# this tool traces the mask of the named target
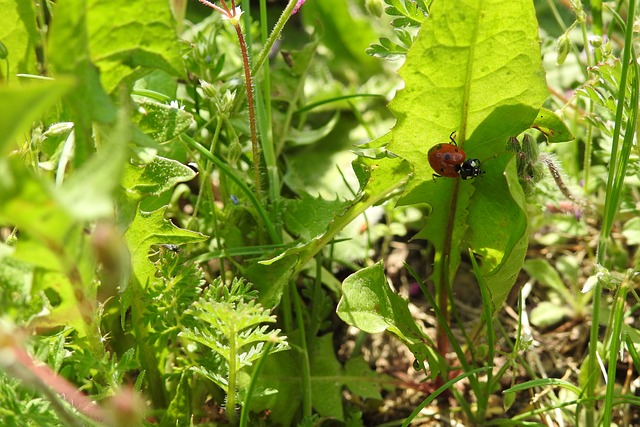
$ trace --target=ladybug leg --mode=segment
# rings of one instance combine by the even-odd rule
[[[457,146],[457,143],[454,137],[455,133],[456,135],[456,130],[455,130],[450,134],[449,138],[452,144]]]
[[[432,178],[435,182],[436,178],[442,178],[442,176],[438,174],[434,173],[432,174]]]

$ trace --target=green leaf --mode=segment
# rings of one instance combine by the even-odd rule
[[[640,217],[634,217],[624,223],[622,234],[625,238],[628,245],[640,245]]]
[[[180,377],[175,394],[162,418],[160,425],[169,425],[175,423],[179,425],[189,425],[189,416],[191,412],[192,386],[188,383],[192,376],[190,372],[184,370],[180,376]]]
[[[85,316],[88,312],[80,301],[84,298],[77,298],[76,291],[78,288],[71,283],[66,275],[58,272],[40,270],[34,281],[33,293],[45,292],[50,299],[54,299],[54,304],[49,308],[47,313],[35,317],[30,323],[32,327],[55,328],[62,326],[70,326],[76,329],[80,336],[85,336],[89,333],[98,333],[89,329]],[[96,290],[94,286],[94,289],[88,289],[87,295],[95,298]]]
[[[548,94],[540,59],[538,28],[533,6],[529,0],[518,0],[496,6],[479,0],[466,0],[458,2],[435,2],[429,19],[425,20],[400,72],[406,87],[399,92],[389,107],[397,118],[397,123],[393,130],[393,140],[389,146],[391,151],[410,161],[415,168],[415,178],[408,188],[408,198],[419,183],[430,181],[433,171],[426,160],[429,148],[440,142],[446,142],[450,133],[456,129],[459,145],[463,147],[468,157],[482,159],[488,173],[503,173],[495,168],[489,160],[493,155],[504,152],[507,137],[519,134],[533,123],[544,100]]]
[[[560,323],[564,318],[572,315],[572,310],[564,306],[560,306],[554,302],[546,301],[541,301],[531,310],[530,319],[531,324],[537,327],[546,328]]]
[[[409,25],[416,26],[420,25],[427,15],[428,10],[424,2],[399,0],[384,0],[389,6],[385,11],[388,15],[405,17],[402,20],[398,19],[394,20],[393,26],[405,26]]]
[[[385,38],[380,39],[381,44],[372,44],[366,49],[366,53],[372,56],[377,58],[386,59],[391,61],[400,59],[405,57],[407,52],[407,48],[398,45]]]
[[[334,220],[337,215],[343,212],[348,202],[338,200],[328,201],[321,198],[315,198],[303,192],[300,199],[289,199],[285,201],[284,212],[284,221],[287,228],[293,235],[302,237],[303,241],[308,241],[323,234],[327,229],[330,222]]]
[[[345,384],[351,392],[363,398],[372,399],[382,399],[380,388],[381,383],[386,382],[390,383],[394,380],[387,375],[381,374],[372,369],[364,359],[360,357],[351,357],[344,366],[345,376]],[[388,385],[386,388],[390,388]]]
[[[312,402],[313,407],[322,417],[334,417],[340,421],[344,421],[344,413],[342,405],[342,391],[344,384],[343,369],[336,357],[333,347],[333,334],[330,333],[319,337],[315,341],[315,346],[309,349],[309,360],[311,371],[311,380]]]
[[[252,403],[252,411],[258,411],[268,409],[272,411],[272,421],[277,425],[293,425],[292,420],[302,400],[300,369],[300,356],[290,351],[278,353],[268,358],[258,380],[258,388],[263,389],[271,388],[276,389],[279,393],[257,397]],[[334,417],[340,420],[344,420],[344,413],[342,405],[342,390],[346,381],[344,369],[337,359],[333,347],[333,334],[327,334],[317,338],[309,349],[310,378],[311,386],[312,406],[321,416]],[[294,346],[299,345],[294,338],[289,341]],[[297,335],[294,330],[292,337]]]
[[[437,262],[433,278],[439,282],[447,277],[453,278],[459,264],[460,252],[468,244],[474,252],[483,256],[482,272],[492,293],[493,304],[499,308],[514,281],[527,244],[526,221],[522,191],[516,180],[510,154],[505,154],[508,137],[519,134],[533,124],[547,93],[546,83],[541,65],[537,24],[533,4],[527,0],[520,0],[497,5],[477,0],[466,0],[459,2],[435,2],[429,18],[425,20],[400,72],[406,86],[389,105],[397,120],[388,149],[410,162],[414,168],[414,178],[408,185],[401,204],[428,203],[433,208],[426,227],[418,236],[430,239],[437,251],[437,259],[449,259],[449,272],[440,271],[442,263]],[[457,130],[457,144],[466,151],[467,158],[479,158],[486,174],[474,180],[464,181],[448,178],[432,179],[433,170],[427,160],[427,152],[435,143],[446,142],[450,132]]]
[[[387,330],[397,336],[414,354],[418,360],[428,359],[429,365],[434,375],[439,371],[439,361],[433,350],[424,344],[429,339],[417,325],[409,310],[407,301],[391,290],[384,274],[382,263],[378,263],[370,267],[365,268],[349,276],[343,283],[343,295],[338,305],[336,312],[339,317],[348,324],[369,333],[379,333]]]
[[[20,321],[25,321],[31,316],[41,311],[42,306],[38,307],[36,302],[38,299],[32,298],[31,293],[34,277],[34,268],[31,264],[12,258],[16,248],[4,244],[0,244],[0,285],[0,316],[7,316]]]
[[[183,76],[184,72],[179,43],[175,31],[175,23],[172,16],[169,2],[160,2],[153,0],[139,0],[135,1],[119,0],[89,0],[88,5],[87,25],[89,29],[88,38],[92,60],[101,68],[101,79],[108,93],[112,93],[122,81],[130,83],[152,70],[159,69],[176,76]]]
[[[192,169],[175,160],[161,157],[154,157],[152,162],[146,165],[133,165],[128,163],[125,167],[122,185],[128,190],[143,195],[158,195],[172,188],[178,183],[188,181],[194,178],[196,174]]]
[[[15,226],[37,239],[44,241],[57,242],[63,242],[73,226],[71,218],[55,200],[52,194],[53,190],[49,185],[38,178],[17,159],[0,159],[0,201],[0,223]]]
[[[166,206],[152,212],[145,212],[138,210],[134,220],[125,234],[125,239],[131,254],[132,266],[134,274],[142,286],[145,287],[147,283],[153,279],[155,268],[149,259],[149,252],[152,246],[157,245],[166,244],[179,245],[199,242],[207,239],[208,237],[199,233],[179,228],[174,225],[168,220],[164,218],[164,214],[167,208]]]
[[[189,113],[181,109],[169,105],[148,101],[141,101],[138,105],[138,110],[139,114],[134,118],[134,122],[137,122],[139,128],[157,142],[160,143],[168,141],[174,138],[187,130],[193,121],[193,116]]]
[[[343,283],[343,295],[337,307],[337,315],[347,323],[369,333],[378,333],[388,330],[398,336],[403,342],[413,344],[419,343],[424,338],[424,334],[417,326],[409,311],[407,302],[390,289],[385,276],[382,264],[378,263],[372,266],[362,269],[348,277]]]
[[[16,74],[20,73],[27,74],[36,74],[36,63],[35,46],[38,41],[38,35],[36,27],[36,21],[33,7],[34,3],[29,1],[4,0],[0,0],[0,9],[2,12],[0,15],[0,40],[4,45],[8,52],[8,61],[9,65],[8,76],[5,67],[5,61],[0,61],[0,81],[7,80],[10,84],[14,84],[18,82]]]
[[[252,412],[258,412],[266,410],[271,410],[270,422],[275,425],[290,426],[295,424],[293,420],[299,408],[302,399],[301,386],[301,356],[296,352],[288,351],[274,354],[267,357],[260,375],[257,380],[256,389],[261,390],[272,389],[277,390],[277,393],[264,394],[253,397],[250,403]],[[289,341],[292,346],[296,346],[295,331]]]
[[[75,81],[75,87],[66,98],[66,103],[72,113],[72,118],[74,123],[75,149],[74,161],[76,165],[82,164],[93,150],[92,129],[93,122],[109,124],[115,122],[117,112],[111,100],[101,85],[99,72],[90,59],[87,29],[88,24],[87,19],[88,9],[87,0],[61,0],[56,3],[55,13],[52,20],[48,41],[48,57],[52,74],[56,77],[63,76],[71,76]]]
[[[489,290],[494,312],[499,310],[506,299],[522,267],[528,246],[529,233],[526,204],[522,188],[518,181],[514,158],[508,154],[502,154],[494,160],[498,167],[506,169],[504,176],[488,175],[483,176],[482,192],[477,190],[468,209],[469,214],[467,218],[468,228],[464,237],[473,251],[481,257],[480,272]]]
[[[96,288],[94,280],[95,263],[89,242],[81,223],[76,222],[64,206],[57,199],[57,192],[18,160],[14,159],[0,159],[0,201],[0,223],[16,227],[20,230],[21,235],[15,247],[14,258],[37,267],[33,283],[33,294],[50,289],[55,295],[56,304],[49,308],[49,312],[37,317],[31,324],[35,325],[57,326],[64,325],[73,326],[81,336],[91,335],[94,339],[97,335],[95,320],[95,306]]]
[[[71,83],[67,80],[35,82],[21,87],[0,87],[0,123],[0,154],[13,148],[12,144],[19,133],[29,128],[34,121],[41,117],[44,112],[58,101],[62,95],[71,89]]]
[[[528,273],[530,277],[534,279],[542,285],[547,286],[555,291],[565,299],[565,301],[573,301],[577,299],[571,294],[563,282],[557,270],[552,267],[546,260],[539,258],[537,259],[531,259],[526,261],[523,266],[524,270]]]
[[[334,129],[340,118],[340,113],[336,112],[330,120],[324,125],[316,129],[307,129],[299,130],[295,128],[290,129],[285,140],[289,141],[291,146],[298,146],[309,145],[317,142],[331,133]]]
[[[548,142],[564,142],[574,140],[575,138],[562,119],[554,112],[544,108],[541,108],[532,126],[532,127],[541,131],[545,136]]]

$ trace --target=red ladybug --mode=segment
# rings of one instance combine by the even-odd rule
[[[474,178],[484,173],[480,168],[482,163],[477,159],[470,159],[465,161],[466,157],[465,153],[456,143],[453,137],[455,130],[449,137],[451,143],[441,143],[434,146],[428,151],[428,161],[432,168],[436,173],[433,174],[434,177],[444,177],[455,178],[460,177],[465,180]]]

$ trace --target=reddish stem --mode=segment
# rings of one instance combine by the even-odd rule
[[[256,187],[256,195],[259,201],[261,197],[262,188],[259,170],[260,164],[258,140],[256,123],[254,102],[253,87],[250,67],[248,53],[244,37],[239,22],[235,25],[235,27],[242,54],[248,105],[253,159],[254,182]]]
[[[101,421],[106,418],[102,408],[93,402],[73,385],[64,378],[58,375],[48,366],[44,364],[37,364],[33,359],[30,354],[23,349],[17,346],[13,346],[12,350],[17,363],[21,365],[28,371],[35,375],[41,382],[55,391],[59,396],[63,398],[81,412],[96,420]]]

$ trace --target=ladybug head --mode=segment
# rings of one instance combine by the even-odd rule
[[[464,180],[472,179],[481,175],[486,172],[481,170],[481,163],[479,159],[468,159],[460,165],[459,170],[460,177]]]

